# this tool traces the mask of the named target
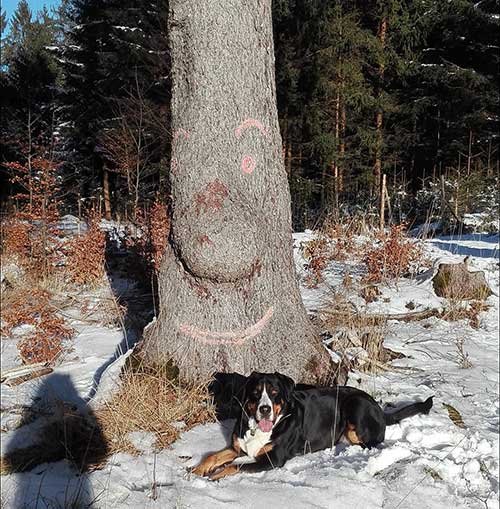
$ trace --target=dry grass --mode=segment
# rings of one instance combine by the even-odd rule
[[[367,315],[359,312],[342,296],[337,295],[331,302],[320,311],[319,316],[321,329],[330,331],[334,339],[328,346],[334,351],[341,354],[344,359],[349,359],[349,368],[372,373],[389,369],[387,363],[400,355],[389,350],[382,345],[385,337],[387,321],[384,317]]]
[[[119,391],[96,414],[105,435],[108,439],[112,450],[130,450],[131,445],[126,437],[127,433],[134,431],[144,431],[154,433],[156,437],[157,448],[165,448],[178,438],[180,432],[179,421],[184,423],[183,431],[187,430],[198,424],[215,420],[215,412],[208,389],[208,382],[194,385],[183,384],[177,381],[169,379],[164,373],[140,369],[135,372],[128,372],[123,375]]]
[[[454,299],[448,299],[447,305],[441,315],[441,318],[448,321],[453,321],[468,320],[470,326],[475,329],[479,329],[480,325],[480,313],[488,310],[490,306],[483,301],[479,300],[470,302]]]

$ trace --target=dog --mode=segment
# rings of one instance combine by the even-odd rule
[[[349,386],[318,387],[302,384],[295,385],[294,381],[287,376],[276,372],[272,374],[253,372],[246,380],[242,392],[243,396],[238,417],[232,434],[230,447],[209,455],[192,469],[192,473],[216,480],[241,472],[258,472],[281,467],[290,459],[298,455],[327,449],[342,441],[365,448],[372,448],[384,441],[386,426],[394,425],[405,418],[420,414],[428,414],[433,404],[432,397],[423,402],[414,403],[390,413],[384,412],[377,402],[364,391]],[[218,381],[220,387],[227,379],[223,379]],[[242,377],[237,382],[242,384]]]

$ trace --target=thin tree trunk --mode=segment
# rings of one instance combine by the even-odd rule
[[[492,143],[492,139],[490,138],[488,146],[487,166],[487,170],[486,174],[488,178],[489,177],[492,176],[491,167],[491,163]]]
[[[469,210],[468,204],[469,200],[469,184],[471,172],[472,154],[472,149],[473,133],[470,129],[469,136],[468,156],[467,159],[467,174],[465,192],[465,196],[464,211],[466,214]]]
[[[112,216],[111,209],[110,190],[109,183],[109,173],[105,166],[103,169],[103,188],[104,200],[105,220],[111,220]]]
[[[338,188],[339,192],[342,192],[344,188],[344,178],[345,158],[346,146],[345,142],[346,120],[346,111],[345,104],[342,100],[340,111],[340,137],[339,154],[338,177]]]
[[[177,169],[171,176],[172,194],[172,228],[159,275],[159,317],[146,331],[143,350],[146,363],[163,364],[171,359],[180,369],[181,377],[192,380],[206,377],[216,371],[236,371],[247,375],[253,370],[284,372],[298,380],[316,380],[329,376],[330,360],[319,340],[304,309],[298,287],[292,253],[290,197],[281,152],[281,141],[276,106],[271,8],[267,0],[236,2],[171,0],[169,17],[170,53],[172,61],[172,153]]]
[[[337,90],[335,102],[335,125],[334,130],[335,150],[339,151],[340,120],[340,92],[341,91]],[[338,204],[338,197],[339,189],[338,174],[339,176],[338,168],[338,164],[337,159],[339,158],[339,154],[337,151],[336,158],[332,162],[331,167],[334,180],[335,202],[335,206],[337,210]]]
[[[381,194],[382,155],[383,135],[383,112],[380,106],[376,114],[376,129],[375,154],[374,175],[376,192]],[[387,29],[387,20],[384,16],[380,23],[378,34],[378,38],[383,52],[385,45]],[[382,85],[384,77],[385,69],[384,57],[382,57],[379,67],[378,73],[379,85],[379,90]],[[377,94],[380,96],[380,89]]]
[[[379,222],[379,227],[382,232],[385,226],[385,192],[384,192],[386,181],[386,175],[384,174],[383,173],[382,178],[380,197],[380,201]]]
[[[28,183],[29,181],[29,204],[30,214],[34,213],[33,212],[33,187],[32,180],[33,182],[32,163],[32,126],[31,111],[31,107],[28,111],[28,149],[27,160],[29,176]]]

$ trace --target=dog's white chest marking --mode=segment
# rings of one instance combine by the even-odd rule
[[[241,449],[250,457],[255,458],[255,457],[259,450],[271,441],[272,430],[268,432],[264,432],[257,428],[255,429],[249,429],[245,434],[244,438],[238,438],[238,442]]]
[[[250,458],[254,459],[259,450],[271,441],[272,432],[277,423],[281,420],[282,415],[279,415],[275,422],[271,431],[265,432],[259,429],[257,423],[253,417],[249,419],[249,428],[243,438],[238,438],[238,443],[242,451],[244,451]]]

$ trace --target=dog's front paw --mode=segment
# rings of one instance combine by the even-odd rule
[[[216,468],[205,462],[201,462],[200,464],[190,469],[190,473],[200,476],[206,476]]]
[[[239,466],[237,465],[228,465],[222,469],[210,475],[209,478],[212,481],[216,481],[228,476],[236,474],[239,470]]]

